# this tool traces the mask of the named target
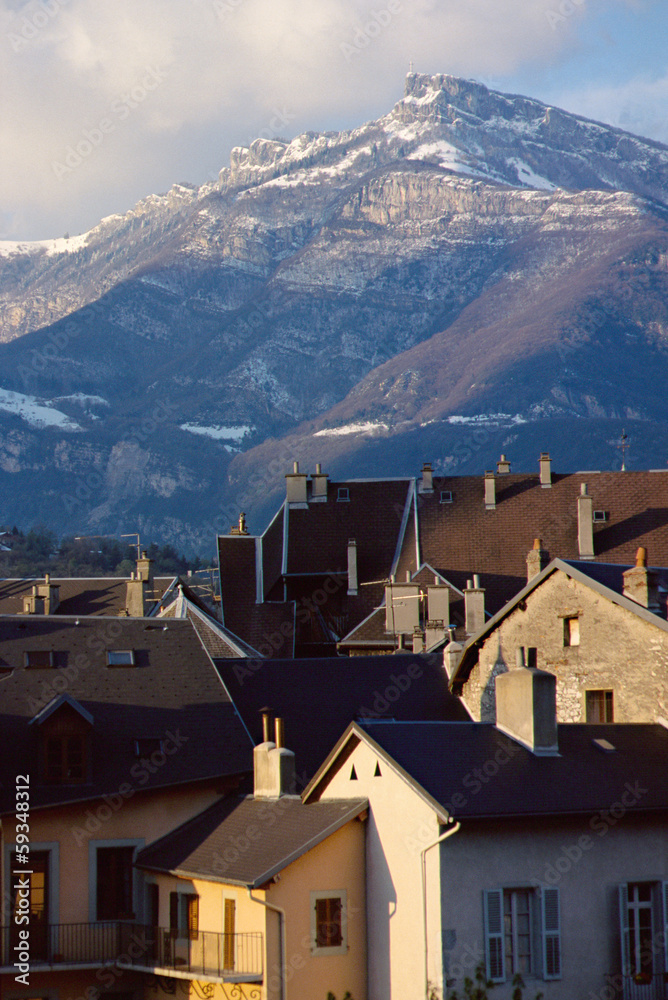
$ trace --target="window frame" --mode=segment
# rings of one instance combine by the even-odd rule
[[[55,665],[54,650],[41,649],[24,650],[24,667],[27,669],[53,669]],[[48,659],[48,662],[38,663],[40,662],[31,662],[31,658],[43,659]]]
[[[350,492],[349,487],[338,487],[337,494],[337,502],[350,502]]]
[[[130,847],[134,848],[131,875],[131,898],[133,918],[128,918],[128,922],[143,923],[144,911],[144,901],[143,880],[140,872],[133,866],[138,852],[145,844],[145,838],[123,839],[117,839],[88,840],[89,872],[89,923],[100,923],[106,921],[98,919],[97,912],[98,872],[98,849]]]
[[[558,888],[517,883],[483,891],[483,920],[485,947],[486,978],[496,984],[510,982],[518,970],[511,972],[507,969],[506,949],[507,927],[505,901],[520,892],[528,894],[529,908],[528,918],[530,947],[529,958],[530,971],[520,973],[523,977],[546,981],[562,979],[560,897]],[[513,964],[518,965],[513,945]]]
[[[563,618],[563,648],[578,648],[581,644],[580,615],[565,615]],[[574,630],[571,623],[577,623]]]
[[[169,892],[169,935],[173,940],[184,941],[197,941],[199,937],[199,895],[195,892],[176,889]]]
[[[612,724],[614,721],[614,689],[586,689],[584,692],[584,712],[585,722],[589,724]],[[603,719],[590,719],[590,708],[598,707],[603,709]],[[600,703],[595,707],[594,700],[595,695],[600,697],[596,700]]]
[[[634,910],[637,918],[634,929],[637,933],[642,929],[639,924],[641,908],[648,911],[650,916],[649,941],[654,943],[660,936],[663,941],[663,947],[655,947],[653,943],[649,950],[651,984],[655,980],[659,979],[668,972],[668,907],[668,880],[641,878],[618,884],[618,901],[620,932],[620,955],[622,975],[640,984],[634,977],[643,973],[642,955],[648,955],[648,950],[642,947],[642,940],[636,941],[635,958],[640,957],[641,968],[637,968],[636,964],[631,958],[631,910]],[[629,906],[629,890],[633,887],[648,886],[650,899],[646,905],[637,899]]]
[[[311,954],[314,956],[341,955],[348,953],[348,925],[347,902],[347,890],[343,889],[336,890],[314,890],[310,892]],[[317,903],[321,900],[339,899],[340,903],[340,923],[341,945],[318,945],[318,932],[319,924],[317,914]]]
[[[107,667],[120,667],[135,666],[135,657],[133,649],[109,649],[106,651],[107,663]],[[120,659],[115,662],[111,661],[113,656],[122,656],[129,657],[129,659]]]

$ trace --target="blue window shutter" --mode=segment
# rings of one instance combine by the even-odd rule
[[[548,980],[561,978],[562,973],[561,966],[560,913],[559,888],[544,888],[541,894],[542,916],[543,968],[544,979]]]
[[[630,974],[631,965],[630,946],[629,911],[628,910],[628,888],[627,884],[619,884],[619,891],[620,936],[621,952],[622,973],[625,977]]]
[[[505,981],[505,961],[503,911],[503,894],[501,890],[489,890],[484,892],[484,916],[487,974],[488,979],[497,983]]]

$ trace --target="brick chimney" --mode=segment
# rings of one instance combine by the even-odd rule
[[[296,782],[295,755],[284,747],[284,733],[283,720],[278,717],[275,721],[275,729],[274,742],[269,737],[269,718],[266,712],[263,716],[263,742],[254,747],[254,797],[259,798],[279,798],[284,795],[294,795]]]
[[[496,500],[495,477],[493,471],[486,471],[484,478],[484,499],[486,510],[496,510]]]
[[[355,538],[348,540],[347,552],[348,596],[357,596],[358,592],[358,577],[357,554],[357,543]]]
[[[299,472],[299,464],[296,460],[293,464],[293,472],[286,475],[286,499],[290,507],[298,508],[307,508],[307,474]]]
[[[541,538],[534,539],[533,547],[528,553],[526,558],[527,568],[527,582],[529,582],[543,570],[549,561],[549,555],[547,551],[543,549]]]
[[[434,488],[433,485],[433,472],[431,463],[423,463],[422,476],[420,487],[420,493],[432,493]]]
[[[558,741],[556,711],[556,676],[540,669],[525,667],[523,650],[519,649],[515,668],[498,675],[495,682],[496,706],[496,727],[524,745],[536,755],[556,755],[558,751]]]
[[[551,461],[549,453],[541,453],[539,461],[539,476],[541,488],[551,488],[552,483],[551,478]]]
[[[509,474],[511,470],[511,465],[509,460],[507,460],[506,455],[502,454],[498,463],[497,464],[497,474],[502,475]]]
[[[480,585],[480,580],[478,574],[475,574],[472,581],[468,581],[467,586],[464,592],[465,604],[465,628],[467,635],[472,635],[483,629],[485,622],[485,591]]]
[[[655,613],[660,613],[661,605],[659,597],[658,578],[656,572],[647,568],[647,550],[643,547],[638,547],[635,566],[625,571],[623,575],[624,584],[623,589],[623,595]]]
[[[593,501],[588,492],[587,483],[581,483],[580,494],[577,501],[578,519],[578,538],[579,558],[585,560],[594,558],[593,525]]]
[[[317,463],[315,472],[311,478],[311,502],[327,502],[328,480],[328,476],[321,471],[321,464]]]

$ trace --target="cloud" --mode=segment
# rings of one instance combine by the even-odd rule
[[[663,77],[656,79],[637,78],[615,86],[589,87],[582,91],[565,93],[563,99],[571,110],[588,117],[611,124],[638,135],[655,139],[668,144],[668,121],[665,110],[668,106],[668,72]]]
[[[354,126],[388,111],[402,95],[403,79],[411,59],[419,72],[445,72],[486,80],[510,77],[518,68],[555,63],[572,43],[588,10],[583,0],[369,0],[145,0],[0,0],[0,44],[6,48],[0,61],[2,167],[4,238],[41,238],[89,229],[103,215],[129,209],[139,198],[179,180],[202,181],[217,174],[234,144],[247,143],[280,116],[289,123],[283,133]],[[549,17],[563,3],[571,3],[572,12],[557,32]],[[620,5],[631,0],[605,0]]]

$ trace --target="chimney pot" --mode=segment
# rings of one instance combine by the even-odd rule
[[[527,553],[526,561],[527,567],[527,582],[529,582],[543,570],[548,563],[549,559],[548,553],[542,548],[542,539],[535,538],[532,549]]]
[[[409,583],[411,582],[411,574],[410,570],[406,570],[405,577],[406,582]]]
[[[662,607],[659,595],[659,585],[658,576],[656,572],[647,567],[647,548],[639,547],[637,551],[635,565],[623,573],[623,595],[656,614],[662,612]]]
[[[270,738],[271,734],[270,730],[271,724],[271,714],[269,710],[262,711],[263,742],[270,742]]]
[[[275,744],[277,748],[284,748],[284,720],[281,718],[275,718]]]
[[[647,549],[642,546],[638,548],[636,555],[636,567],[647,567]]]
[[[316,463],[316,474],[319,475],[321,474],[321,463]]]
[[[507,459],[505,454],[502,454],[498,463],[497,464],[497,474],[503,475],[505,474],[509,474],[511,470],[511,464]]]
[[[298,475],[299,471],[299,462],[294,460],[293,465],[293,473]]]

